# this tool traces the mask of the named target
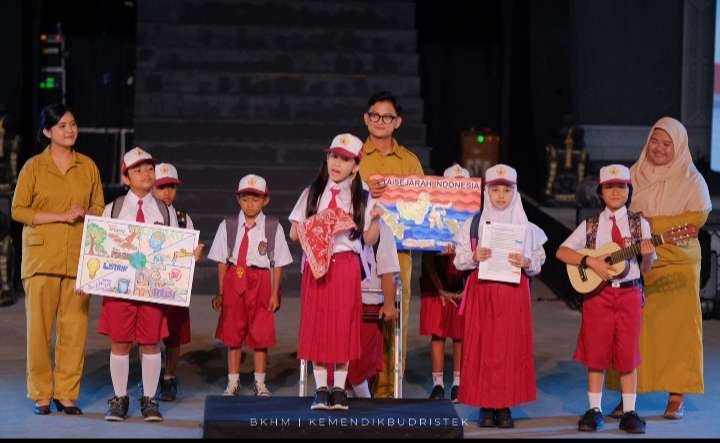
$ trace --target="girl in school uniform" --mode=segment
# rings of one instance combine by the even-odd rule
[[[374,246],[379,236],[378,219],[382,210],[374,209],[375,201],[362,191],[362,184],[358,171],[363,141],[350,134],[340,134],[333,139],[318,175],[309,187],[304,190],[289,217],[292,224],[290,238],[297,241],[300,224],[329,208],[337,208],[349,214],[355,225],[355,229],[339,231],[331,239],[332,257],[326,274],[316,280],[310,269],[309,262],[305,264],[302,275],[301,292],[301,312],[298,353],[297,358],[313,362],[313,371],[317,390],[310,409],[348,409],[345,387],[349,361],[360,358],[360,327],[362,321],[360,255],[362,251],[360,236],[364,237],[365,244]],[[333,369],[334,380],[332,392],[328,388],[328,367]],[[314,251],[304,251],[308,256]]]
[[[461,381],[462,388],[458,398],[459,402],[480,407],[479,427],[512,428],[514,424],[509,407],[536,400],[536,386],[533,356],[533,345],[529,277],[538,274],[546,258],[542,245],[548,240],[541,229],[528,221],[517,188],[517,172],[507,165],[499,164],[487,170],[483,207],[477,233],[470,234],[472,219],[468,219],[455,237],[456,245],[455,267],[460,270],[472,270],[467,282],[460,311],[464,318],[464,327]],[[487,222],[518,224],[526,226],[524,250],[509,254],[508,262],[522,270],[519,284],[480,280],[477,270],[479,263],[488,259],[495,252],[489,248],[479,247],[482,237],[482,226]],[[477,243],[470,238],[477,238]]]
[[[444,351],[446,338],[450,338],[453,342],[453,381],[449,399],[456,403],[459,392],[463,329],[463,317],[458,314],[458,305],[467,272],[457,270],[453,264],[455,247],[451,245],[442,253],[424,252],[422,256],[422,273],[420,278],[421,298],[420,323],[420,336],[431,336],[431,354],[432,376],[434,386],[429,398],[433,400],[443,399],[445,395],[444,382]],[[470,177],[469,171],[456,164],[444,170],[444,177],[466,178]]]

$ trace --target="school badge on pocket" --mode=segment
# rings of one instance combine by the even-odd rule
[[[258,253],[262,256],[266,256],[267,254],[267,241],[261,241],[258,245]]]

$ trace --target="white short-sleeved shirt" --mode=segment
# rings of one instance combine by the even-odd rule
[[[391,273],[400,273],[400,267],[394,236],[391,230],[384,222],[380,222],[380,236],[376,255],[373,247],[365,245],[361,258],[366,269],[366,278],[362,282],[362,302],[365,304],[380,304],[384,303],[384,296],[382,292],[380,275]],[[368,276],[367,269],[370,271]]]
[[[470,231],[472,223],[472,216],[463,223],[463,226],[457,231],[453,239],[456,246],[455,257],[453,261],[454,266],[459,270],[473,270],[478,268],[479,264],[473,260],[474,251],[471,246]],[[528,257],[530,263],[528,267],[523,269],[528,276],[534,276],[540,273],[542,267],[546,259],[545,248],[541,245],[531,251]],[[532,223],[528,222],[527,229],[537,229]],[[478,238],[480,237],[479,231],[482,227],[478,224]]]
[[[129,221],[136,221],[136,217],[139,205],[138,200],[143,200],[142,209],[146,223],[153,224],[164,224],[164,219],[161,210],[158,206],[158,202],[153,196],[151,192],[141,199],[131,191],[128,191],[125,198],[117,219]],[[107,218],[111,218],[113,201],[105,206],[102,216]],[[176,217],[174,211],[170,210],[170,226],[178,226]]]
[[[225,219],[220,223],[215,235],[211,248],[208,254],[208,259],[221,263],[226,263],[229,255],[231,264],[237,264],[237,256],[242,239],[245,233],[245,216],[241,210],[238,215],[238,227],[233,248],[232,255],[228,254],[227,245],[227,229]],[[246,259],[246,265],[264,268],[270,268],[270,263],[266,252],[267,240],[265,233],[265,215],[261,212],[255,219],[256,225],[248,232],[248,251]],[[293,260],[287,243],[282,225],[279,222],[275,236],[274,255],[275,267],[281,267],[291,264]],[[260,246],[264,243],[265,247]]]
[[[171,224],[173,226],[178,227],[179,223],[177,219],[177,214],[176,210],[172,204],[168,208],[170,212]],[[194,229],[194,225],[191,218],[189,214],[186,213],[186,223],[187,221],[186,229]]]
[[[327,208],[331,200],[332,196],[331,188],[338,187],[340,191],[337,196],[336,200],[338,207],[349,213],[352,213],[352,199],[351,188],[352,178],[348,178],[342,182],[336,183],[329,179],[319,200],[317,211],[318,213]],[[335,235],[333,242],[333,254],[341,252],[351,251],[359,254],[362,249],[360,239],[350,240],[349,235],[350,231],[344,231]],[[306,188],[301,195],[291,213],[288,219],[292,222],[303,223],[306,219],[306,210],[309,188]],[[364,224],[363,231],[368,231],[371,221],[371,211],[375,204],[375,200],[368,193],[368,198],[364,218]]]
[[[598,229],[596,240],[596,247],[597,247],[612,241],[611,228],[612,230],[612,222],[609,217],[614,214],[607,207],[599,214]],[[583,249],[586,247],[586,223],[584,220],[561,245],[574,250]],[[631,243],[631,236],[626,206],[623,207],[614,212],[616,223],[627,245]],[[632,257],[629,261],[629,272],[625,277],[615,280],[619,282],[631,281],[640,278],[641,273],[636,258]],[[642,239],[651,239],[651,229],[649,223],[643,218],[641,218],[641,231]],[[652,255],[654,260],[655,254]]]

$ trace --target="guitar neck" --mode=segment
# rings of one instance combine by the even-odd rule
[[[615,264],[623,261],[628,260],[640,254],[640,242],[633,245],[622,249],[610,254],[609,259],[609,264]],[[652,235],[650,240],[654,246],[662,245],[664,241],[661,235]]]

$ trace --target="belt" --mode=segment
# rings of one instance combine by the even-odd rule
[[[640,279],[635,279],[628,281],[620,282],[613,280],[610,281],[610,286],[613,288],[621,288],[638,287],[642,287],[642,283]]]

